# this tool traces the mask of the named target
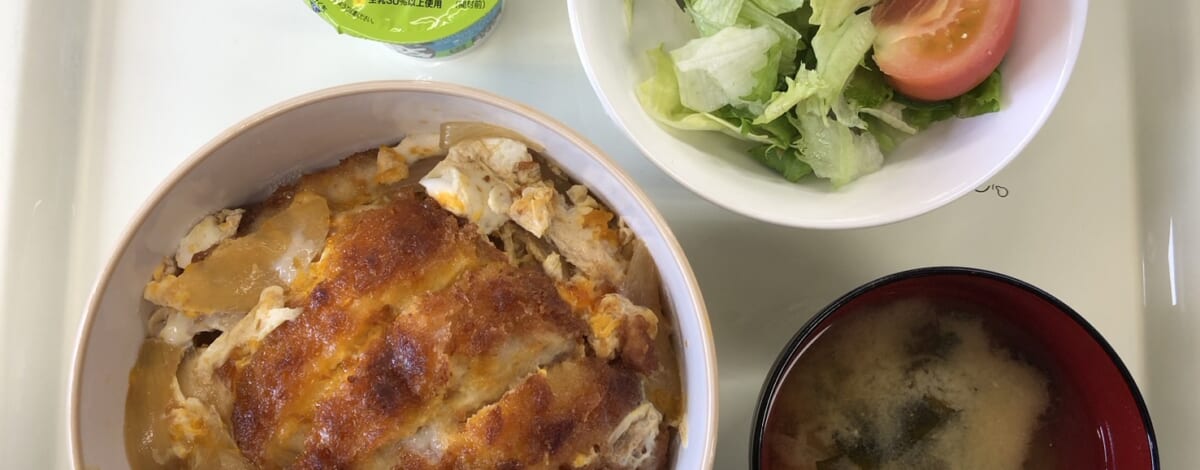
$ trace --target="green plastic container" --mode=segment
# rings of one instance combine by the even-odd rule
[[[406,55],[422,58],[444,58],[464,51],[481,42],[494,27],[502,9],[503,0],[306,0],[311,9],[335,27],[340,33],[381,42]]]

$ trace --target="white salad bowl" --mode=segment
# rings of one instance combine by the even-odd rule
[[[290,176],[331,165],[351,153],[394,142],[407,133],[436,132],[441,121],[481,121],[507,127],[545,146],[545,155],[620,215],[647,246],[660,272],[665,299],[677,331],[676,346],[681,361],[685,405],[681,439],[675,453],[675,469],[711,468],[716,439],[717,394],[714,345],[704,304],[692,271],[677,241],[646,195],[598,148],[558,122],[530,108],[484,92],[453,85],[414,81],[386,81],[348,85],[312,93],[277,105],[231,127],[195,153],[161,184],[133,219],[92,292],[76,344],[69,389],[68,420],[74,469],[126,469],[123,420],[129,374],[146,333],[143,321],[151,305],[142,299],[142,290],[160,259],[173,253],[180,239],[197,220],[218,209],[246,204],[266,196],[275,184]]]
[[[1023,1],[1014,41],[1001,67],[1003,94],[1001,111],[968,119],[954,119],[937,124],[905,142],[885,158],[883,168],[838,189],[810,177],[792,184],[747,156],[743,142],[712,132],[679,131],[661,126],[640,107],[634,88],[652,74],[645,52],[664,44],[670,50],[697,36],[694,26],[673,0],[633,0],[631,22],[626,22],[625,1],[568,0],[569,15],[577,50],[592,85],[608,113],[648,158],[686,187],[717,205],[759,220],[794,227],[840,229],[880,225],[907,219],[943,206],[982,184],[1006,166],[1029,142],[1051,113],[1067,82],[1079,50],[1086,18],[1087,0]]]

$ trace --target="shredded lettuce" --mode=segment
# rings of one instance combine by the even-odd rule
[[[860,130],[866,130],[867,124],[860,116],[862,108],[842,97],[836,97],[831,104],[831,112],[834,119],[838,122],[846,126]]]
[[[790,147],[799,136],[797,131],[786,118],[779,118],[771,122],[761,125],[753,124],[756,114],[746,109],[728,106],[713,113],[715,117],[736,126],[739,134],[751,140],[762,142],[779,147]]]
[[[863,8],[873,6],[881,0],[813,0],[809,3],[813,11],[808,23],[816,25],[837,27],[844,21]]]
[[[728,111],[737,108],[727,107],[712,113],[703,113],[707,118],[721,127],[719,130],[728,135],[746,141],[764,144],[770,144],[774,142],[772,138],[759,127],[745,125],[743,120],[732,115]]]
[[[811,3],[805,3],[801,8],[791,12],[779,15],[779,18],[801,33],[802,39],[801,40],[803,44],[807,45],[811,43],[812,36],[814,36],[819,25],[812,24],[809,20],[812,14]]]
[[[878,143],[881,151],[885,154],[890,153],[904,140],[911,136],[884,123],[870,114],[867,114],[861,117],[867,124],[867,130],[875,139]]]
[[[636,95],[644,110],[658,121],[680,130],[721,130],[722,126],[704,114],[685,108],[680,101],[680,93],[673,62],[663,47],[647,51],[647,55],[655,74],[637,86]]]
[[[955,117],[954,104],[948,101],[927,102],[913,101],[898,97],[898,101],[904,106],[902,113],[903,120],[911,126],[919,130],[923,130],[935,123]]]
[[[757,161],[794,183],[811,174],[828,180],[837,188],[881,167],[885,155],[910,136],[944,119],[969,117],[1001,109],[1001,79],[998,70],[972,91],[948,101],[922,102],[897,94],[873,61],[870,50],[878,33],[871,20],[874,0],[677,0],[692,19],[701,36],[670,52],[661,47],[648,52],[653,75],[637,86],[636,94],[646,112],[660,122],[675,129],[718,131],[751,144],[747,152]]]
[[[813,173],[812,167],[800,160],[799,150],[792,147],[781,147],[769,144],[752,147],[749,151],[750,155],[765,166],[775,171],[791,182],[796,182],[808,175]]]
[[[778,41],[766,51],[767,63],[753,74],[754,86],[749,94],[732,101],[742,107],[753,110],[757,114],[766,106],[762,103],[772,95],[779,81],[778,71],[782,62],[783,48],[783,41]]]
[[[971,117],[1000,110],[1001,102],[1000,96],[1001,88],[1001,76],[997,69],[982,83],[966,93],[951,100],[928,102],[916,101],[900,96],[896,96],[896,101],[905,106],[903,113],[903,120],[915,128],[922,130],[937,122],[957,117],[962,118]]]
[[[893,99],[894,91],[887,83],[882,73],[875,68],[874,64],[869,62],[855,70],[843,92],[843,96],[849,101],[865,108],[878,108]]]
[[[775,69],[768,66],[779,63],[779,37],[767,27],[747,28],[734,26],[723,29],[712,36],[695,39],[669,53],[676,69],[681,102],[685,107],[702,112],[710,112],[729,104],[740,103],[757,93],[774,88],[777,77]]]
[[[775,120],[797,106],[801,102],[818,93],[825,86],[817,72],[802,68],[796,72],[796,77],[789,77],[785,79],[786,87],[785,91],[773,93],[761,114],[755,119],[755,123],[760,124]]]
[[[791,120],[801,134],[798,144],[800,159],[812,167],[813,171],[817,176],[828,179],[836,187],[842,186],[865,174],[878,170],[882,166],[883,156],[877,140],[870,134],[866,133],[861,134],[834,120],[808,113],[802,113]]]
[[[800,8],[805,4],[805,0],[750,0],[760,8],[773,16],[777,16],[794,11]]]
[[[787,90],[773,95],[756,123],[770,122],[810,98],[814,98],[804,110],[819,115],[827,114],[840,98],[852,74],[870,48],[875,36],[875,29],[869,18],[869,12],[850,17],[837,28],[821,27],[813,38],[812,44],[816,62],[815,70],[801,69],[797,71],[796,76],[787,81]]]
[[[882,73],[877,70],[870,60],[855,70],[843,93],[843,97],[857,113],[869,115],[879,122],[873,123],[867,120],[868,129],[873,125],[886,125],[905,134],[911,135],[917,133],[918,129],[904,121],[903,113],[905,106],[893,101],[894,91],[887,83]]]
[[[688,0],[686,3],[688,12],[698,30],[702,36],[710,36],[725,28],[734,25],[744,4],[744,0]]]
[[[903,112],[905,107],[893,101],[889,101],[876,108],[862,108],[858,109],[859,113],[868,115],[879,120],[881,124],[885,124],[890,127],[906,134],[915,135],[919,130],[907,122],[903,118]]]
[[[765,133],[744,125],[741,119],[727,112],[722,115],[711,113],[702,113],[686,108],[680,101],[680,94],[673,63],[667,52],[661,47],[647,52],[648,59],[655,73],[636,88],[636,95],[644,110],[654,119],[671,127],[682,130],[696,130],[719,131],[742,140],[758,143],[769,143],[773,140]]]
[[[738,23],[751,27],[766,27],[776,34],[780,39],[779,46],[778,65],[770,71],[779,75],[791,74],[796,68],[796,60],[797,52],[805,47],[801,39],[801,34],[793,27],[781,19],[767,12],[754,3],[748,2],[743,7],[739,16]]]
[[[816,70],[821,77],[824,86],[820,92],[821,103],[818,112],[827,111],[843,92],[849,79],[872,46],[877,31],[870,19],[870,11],[848,17],[836,28],[821,26],[812,41],[817,63]]]
[[[993,71],[986,80],[967,93],[954,99],[956,116],[960,118],[966,118],[988,113],[999,111],[1001,106],[1001,76],[998,69]]]

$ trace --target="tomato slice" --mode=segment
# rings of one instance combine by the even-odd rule
[[[1019,12],[1020,0],[885,0],[873,9],[872,20],[879,32],[874,44],[874,58],[880,69],[897,90],[911,98],[934,101],[952,98],[967,92],[982,82],[999,64],[1011,44]]]

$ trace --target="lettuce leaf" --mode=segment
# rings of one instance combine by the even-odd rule
[[[805,47],[800,33],[785,21],[764,10],[755,3],[748,2],[743,7],[739,16],[738,24],[753,27],[767,27],[780,38],[778,63],[774,70],[779,74],[790,75],[796,70],[796,58],[798,51]]]
[[[856,104],[850,102],[843,97],[838,97],[833,100],[831,108],[832,117],[838,122],[846,126],[860,130],[866,130],[867,124],[859,115],[862,108]]]
[[[796,146],[799,151],[800,159],[812,167],[814,174],[827,179],[836,187],[840,187],[866,174],[876,171],[882,166],[883,156],[878,142],[871,133],[857,133],[847,126],[825,117],[807,113],[801,113],[792,119],[793,125],[798,129],[801,136]]]
[[[730,104],[741,104],[754,99],[756,94],[766,94],[775,88],[780,50],[777,46],[780,41],[779,37],[767,27],[748,28],[730,26],[708,37],[694,39],[683,46],[669,53],[675,67],[681,103],[687,108],[701,112],[710,112]]]
[[[752,126],[746,125],[743,119],[738,118],[728,111],[739,109],[728,106],[713,113],[703,113],[707,118],[721,126],[720,131],[728,135],[736,138],[740,140],[764,144],[771,144],[776,141],[769,135],[764,132],[764,128],[760,126]]]
[[[824,101],[818,111],[823,112],[828,111],[832,104],[842,93],[855,70],[871,48],[877,32],[870,18],[870,11],[851,16],[836,27],[822,26],[811,41],[817,62],[817,71],[826,86],[821,91],[820,96]]]
[[[749,151],[750,155],[765,166],[778,173],[790,182],[796,182],[813,172],[812,167],[800,160],[800,155],[798,150],[792,147],[781,147],[769,144],[764,144],[753,147]]]
[[[684,130],[722,130],[722,126],[703,113],[699,113],[684,107],[680,101],[679,88],[673,63],[667,52],[661,47],[646,52],[654,73],[651,77],[639,84],[635,91],[637,97],[644,110],[656,120],[671,127]]]
[[[872,63],[868,62],[855,70],[843,91],[843,95],[848,101],[865,108],[877,108],[892,100],[895,91],[887,83],[882,73],[876,69]]]
[[[803,68],[799,68],[794,78],[785,78],[786,87],[785,91],[773,93],[761,114],[755,119],[754,123],[761,124],[772,121],[784,115],[804,101],[820,92],[826,86],[816,71]]]
[[[734,25],[743,6],[745,0],[688,0],[686,11],[691,17],[701,36],[710,36],[730,26]]]
[[[754,122],[759,124],[772,121],[805,101],[811,101],[803,111],[819,115],[827,114],[842,94],[854,71],[872,45],[876,32],[868,12],[852,16],[837,27],[822,26],[815,34],[812,44],[816,62],[814,70],[800,68],[792,79],[786,80],[787,90],[772,95],[763,112]]]
[[[904,120],[903,115],[905,107],[893,101],[889,101],[876,108],[867,108],[865,107],[857,109],[859,113],[871,116],[879,120],[881,124],[885,124],[890,127],[905,134],[913,135],[920,131]]]
[[[753,144],[747,151],[752,158],[794,183],[810,174],[827,180],[837,188],[881,167],[884,156],[904,140],[940,120],[975,116],[1001,109],[1000,72],[995,72],[972,91],[950,100],[931,102],[916,101],[895,92],[869,55],[876,36],[870,9],[878,0],[680,0],[703,36],[667,53],[661,46],[648,52],[654,75],[637,86],[637,97],[648,114],[663,124],[678,129],[718,131]]]
[[[794,11],[800,8],[805,4],[805,0],[750,0],[760,8],[773,16],[777,16]]]
[[[984,82],[965,94],[954,99],[956,117],[965,118],[998,111],[1001,109],[1001,76],[999,69],[995,69]]]
[[[911,135],[905,133],[890,126],[869,114],[862,117],[867,124],[867,131],[874,137],[878,144],[882,153],[886,154],[891,152],[902,142]]]
[[[808,22],[815,25],[836,27],[861,9],[872,6],[881,0],[811,0],[810,5],[813,10]]]
[[[1001,107],[1001,77],[998,68],[982,83],[963,95],[950,100],[927,102],[913,100],[898,94],[895,99],[899,103],[904,105],[903,120],[918,130],[924,130],[934,123],[956,117],[965,118],[987,113],[999,111]]]
[[[746,109],[728,106],[711,114],[715,115],[713,116],[737,126],[738,133],[755,140],[761,140],[765,138],[764,142],[779,147],[790,147],[799,136],[796,129],[787,119],[782,117],[768,123],[759,125],[753,123],[756,114]]]
[[[635,93],[643,109],[655,120],[670,127],[682,130],[696,130],[719,131],[741,140],[765,144],[775,141],[758,127],[750,127],[742,123],[743,120],[731,115],[723,117],[712,113],[700,113],[682,106],[674,66],[668,53],[661,47],[646,52],[655,74],[637,86]]]

